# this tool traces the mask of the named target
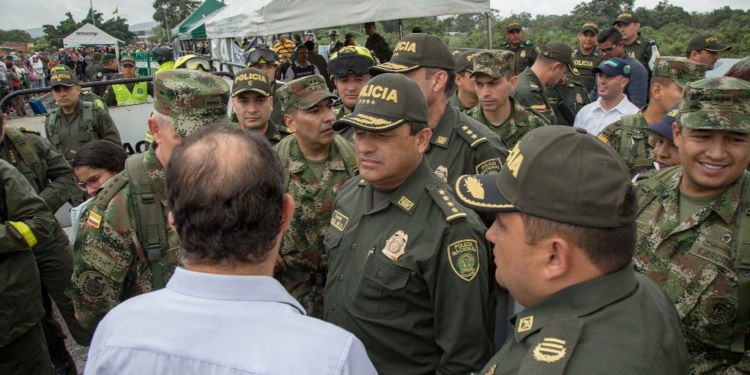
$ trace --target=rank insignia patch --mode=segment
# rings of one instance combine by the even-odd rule
[[[452,269],[457,276],[468,282],[473,280],[478,273],[480,265],[479,262],[479,250],[476,240],[465,239],[450,244],[447,248],[448,255]]]
[[[403,232],[404,231],[399,230],[387,240],[382,252],[385,255],[391,260],[395,262],[405,253],[405,249],[408,241],[408,235]]]
[[[538,361],[550,363],[557,362],[566,356],[566,349],[565,347],[566,341],[554,338],[543,338],[543,341],[536,346],[533,351],[533,358]]]
[[[524,332],[531,330],[533,327],[534,318],[533,316],[529,316],[520,320],[518,324],[517,332],[521,333]]]

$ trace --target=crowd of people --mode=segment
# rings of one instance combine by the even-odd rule
[[[576,47],[554,40],[540,47],[523,38],[523,24],[507,24],[507,42],[498,49],[451,51],[440,37],[415,30],[390,47],[369,23],[367,46],[339,42],[337,30],[329,30],[331,56],[318,67],[312,29],[295,44],[281,35],[275,45],[258,44],[247,52],[245,69],[235,72],[232,84],[209,72],[199,56],[175,57],[159,46],[160,66],[150,85],[113,85],[105,89],[106,104],[85,101],[76,64],[50,68],[49,82],[58,106],[45,120],[46,136],[3,123],[0,141],[0,279],[6,288],[0,293],[0,373],[77,373],[59,324],[51,314],[54,301],[76,343],[89,347],[85,373],[400,374],[470,374],[569,373],[677,374],[750,373],[750,57],[743,59],[721,78],[704,77],[728,46],[709,35],[695,35],[683,56],[661,56],[655,40],[640,35],[638,15],[625,11],[604,31],[591,21],[583,24]],[[153,115],[116,125],[105,106],[138,102],[152,95]],[[151,148],[126,158],[117,127],[140,125],[149,133]],[[66,201],[72,203],[73,239],[69,242],[53,215]],[[127,77],[135,62],[125,58],[108,68]]]

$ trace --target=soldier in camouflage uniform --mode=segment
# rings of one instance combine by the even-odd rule
[[[229,86],[223,79],[206,72],[183,69],[174,69],[155,74],[154,81],[154,115],[147,120],[157,146],[143,153],[131,156],[126,163],[126,170],[110,179],[96,198],[81,212],[75,244],[73,279],[71,294],[79,321],[92,332],[106,313],[125,299],[163,287],[180,261],[181,250],[178,238],[168,224],[164,180],[164,169],[176,144],[200,127],[226,120],[226,106],[229,99]],[[150,212],[157,211],[157,216],[141,210],[141,204],[152,204]],[[140,231],[141,227],[149,227],[148,231]]]
[[[636,269],[660,284],[675,305],[680,316],[690,358],[691,374],[744,374],[750,372],[750,358],[748,316],[750,308],[750,276],[747,271],[750,259],[750,173],[745,170],[750,158],[750,83],[734,78],[723,77],[700,80],[689,84],[684,88],[673,133],[682,165],[661,170],[651,178],[638,182],[639,195],[638,236],[634,261]]]
[[[491,354],[491,337],[485,329],[494,316],[488,314],[491,299],[488,293],[489,277],[488,245],[483,236],[484,227],[476,214],[457,203],[449,186],[434,173],[424,154],[430,144],[431,132],[428,126],[428,105],[416,82],[398,74],[382,74],[370,80],[363,90],[354,112],[335,123],[336,128],[356,126],[355,146],[358,154],[361,177],[347,182],[337,198],[324,243],[330,258],[329,282],[326,286],[325,320],[352,332],[361,340],[379,374],[466,374],[478,370]]]
[[[461,112],[465,112],[477,106],[479,103],[474,83],[470,76],[473,65],[472,61],[474,57],[479,50],[474,49],[460,52],[456,57],[456,76],[455,80],[456,84],[456,93],[451,97],[450,104]]]
[[[638,61],[645,67],[648,72],[650,77],[654,67],[655,59],[660,56],[657,44],[653,38],[647,38],[642,36],[639,30],[641,26],[639,19],[636,14],[630,11],[626,11],[618,15],[617,19],[613,24],[622,33],[626,54]]]
[[[579,76],[574,78],[585,87],[588,93],[594,88],[595,82],[595,75],[592,70],[599,65],[603,59],[602,55],[598,49],[597,38],[599,32],[597,24],[592,22],[586,22],[582,27],[578,35],[579,41],[578,45],[573,47],[573,65],[579,70]]]
[[[706,71],[705,65],[680,57],[659,57],[656,62],[651,83],[650,103],[637,114],[624,116],[619,120],[605,127],[598,136],[599,139],[613,147],[620,155],[630,170],[631,176],[654,168],[653,146],[649,139],[649,134],[642,129],[646,126],[658,122],[674,105],[678,103],[683,89],[687,84],[704,78]]]
[[[573,126],[575,117],[580,110],[586,105],[591,103],[589,96],[589,92],[584,85],[569,78],[566,74],[559,83],[547,90],[549,103],[556,107],[557,115],[558,125],[564,125]]]
[[[376,27],[374,22],[369,22],[364,24],[365,32],[368,36],[365,46],[368,50],[372,51],[381,64],[390,60],[393,54],[393,52],[388,44],[382,36],[376,31]]]
[[[460,175],[468,173],[490,174],[498,173],[507,155],[507,149],[498,135],[464,113],[460,112],[450,104],[450,97],[454,94],[455,84],[454,76],[455,60],[445,44],[439,37],[420,33],[414,33],[405,36],[397,45],[393,58],[390,62],[378,65],[370,69],[371,74],[376,75],[382,73],[401,73],[414,80],[419,84],[430,107],[430,117],[428,125],[432,130],[432,138],[425,154],[429,164],[442,179],[450,183],[456,180]],[[444,75],[445,83],[439,87],[427,88],[433,86],[438,75]],[[377,91],[367,93],[366,100],[371,101],[369,97],[382,95]]]
[[[338,95],[341,105],[336,111],[336,118],[339,119],[352,112],[356,104],[360,91],[371,77],[368,69],[375,64],[373,57],[367,49],[359,46],[347,46],[332,55],[329,61],[328,69],[330,73]],[[353,141],[353,131],[349,129],[345,129],[339,134],[351,142]]]
[[[253,68],[246,68],[236,73],[232,89],[232,97],[231,101],[233,114],[237,117],[240,126],[246,129],[260,132],[273,145],[277,144],[282,138],[290,134],[285,127],[280,129],[271,119],[274,105],[274,100],[269,81],[272,81],[263,71]]]
[[[533,129],[546,125],[545,120],[537,113],[520,105],[509,93],[514,90],[517,83],[517,78],[515,68],[515,54],[509,51],[491,50],[479,52],[474,56],[471,77],[475,82],[477,94],[480,101],[480,105],[470,110],[467,114],[478,121],[488,126],[494,133],[498,134],[508,148],[513,148],[520,138]]]
[[[523,29],[519,22],[513,21],[508,24],[506,31],[507,40],[500,45],[500,49],[510,51],[515,53],[519,72],[523,71],[527,68],[532,66],[540,52],[539,48],[535,46],[533,42],[529,40],[523,41]]]
[[[334,201],[344,183],[356,175],[356,163],[352,146],[342,137],[331,129],[336,117],[332,109],[332,100],[337,97],[329,91],[322,76],[314,75],[292,80],[276,92],[285,113],[284,119],[288,128],[294,133],[294,137],[287,137],[274,147],[278,154],[284,168],[287,191],[294,199],[296,208],[288,231],[284,233],[277,266],[282,283],[290,294],[296,298],[305,309],[308,315],[323,318],[323,301],[328,259],[322,242],[328,228]]]

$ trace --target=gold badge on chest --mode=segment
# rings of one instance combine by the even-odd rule
[[[405,253],[405,249],[408,241],[408,236],[401,229],[394,234],[387,240],[384,248],[381,252],[391,260],[395,262]]]

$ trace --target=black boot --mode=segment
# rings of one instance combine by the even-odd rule
[[[50,358],[55,370],[55,375],[76,375],[78,374],[75,362],[71,355],[68,351],[65,345],[56,345],[53,347],[49,347]]]

